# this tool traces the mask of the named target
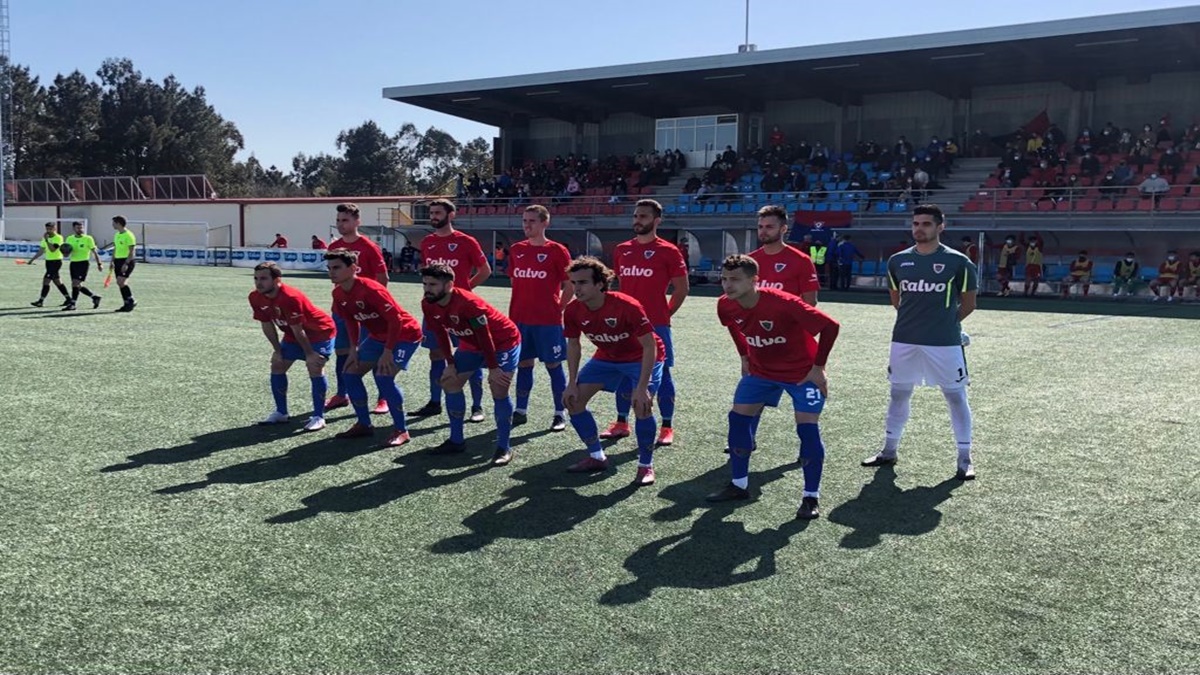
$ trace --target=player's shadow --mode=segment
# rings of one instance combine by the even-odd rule
[[[478,452],[444,457],[431,455],[427,452],[415,451],[400,456],[395,461],[399,466],[371,477],[320,491],[301,499],[302,507],[266,518],[265,522],[271,524],[285,524],[303,521],[323,513],[351,513],[378,508],[419,491],[444,487],[483,473],[492,468],[489,463],[483,463]]]
[[[378,431],[375,437],[362,439],[338,439],[331,436],[294,448],[282,455],[257,459],[221,468],[208,473],[205,480],[165,487],[155,491],[160,494],[178,494],[200,489],[217,484],[255,484],[296,477],[326,466],[333,466],[360,456],[387,449],[382,443],[383,437]]]
[[[463,525],[471,532],[446,538],[432,545],[430,551],[439,554],[461,554],[479,550],[499,539],[541,539],[566,532],[634,494],[638,488],[628,481],[633,477],[627,472],[616,472],[616,477],[624,484],[607,494],[591,495],[580,494],[575,487],[615,477],[612,471],[595,474],[566,474],[566,467],[579,459],[577,452],[516,471],[511,476],[520,483],[504,491],[498,500],[463,519]]]
[[[657,588],[669,587],[705,590],[720,588],[766,579],[776,573],[776,553],[788,544],[792,536],[806,529],[809,522],[791,519],[776,528],[768,528],[756,533],[748,531],[743,522],[726,519],[732,512],[722,509],[710,509],[702,514],[688,531],[662,538],[644,545],[626,559],[623,567],[636,577],[633,581],[616,586],[601,596],[598,602],[605,605],[622,605],[635,603],[649,598]]]
[[[112,310],[100,309],[96,310],[86,309],[87,310],[65,311],[59,311],[23,316],[24,319],[60,319],[84,317],[109,316],[115,316],[116,312]]]
[[[669,485],[660,490],[658,497],[672,503],[650,515],[652,520],[664,522],[677,521],[689,517],[697,510],[707,510],[728,511],[748,502],[733,501],[714,504],[706,501],[706,496],[721,489],[730,482],[730,469],[726,463],[692,479]],[[756,499],[764,486],[784,478],[795,465],[787,464],[751,473],[749,478],[750,482],[751,500]],[[796,485],[797,503],[800,492],[800,485]]]
[[[271,442],[294,435],[300,431],[300,424],[256,425],[221,430],[193,437],[189,443],[169,448],[157,448],[128,456],[126,462],[100,468],[100,472],[114,472],[140,468],[149,465],[164,465],[182,463],[205,458],[222,451],[247,447]]]
[[[936,508],[951,497],[954,490],[963,484],[952,477],[934,486],[921,486],[905,490],[896,485],[896,474],[893,467],[880,467],[871,481],[863,486],[858,496],[835,507],[828,515],[829,521],[852,529],[842,539],[839,545],[843,548],[860,549],[879,545],[884,535],[918,536],[931,532],[940,525],[942,513]]]

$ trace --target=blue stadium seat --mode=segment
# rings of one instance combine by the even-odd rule
[[[814,205],[810,202],[802,202],[800,205],[800,211],[814,211]]]
[[[891,209],[890,203],[884,202],[879,202],[874,205],[874,210],[879,213],[888,213]]]
[[[892,205],[892,211],[897,213],[908,212],[908,207],[905,202],[897,202]]]
[[[703,205],[703,213],[707,214],[711,214],[716,212],[716,205],[712,203],[707,203]]]
[[[669,203],[664,206],[664,212],[670,214],[674,214],[678,212],[678,204]]]
[[[841,181],[836,184],[836,189],[839,191],[844,191],[848,189],[849,185],[849,181]]]
[[[730,204],[723,202],[716,205],[716,213],[730,213]]]
[[[857,212],[861,210],[861,202],[855,201],[851,201],[843,203],[843,210],[853,212]]]
[[[819,212],[830,211],[830,204],[827,202],[818,202],[815,206],[815,211]]]

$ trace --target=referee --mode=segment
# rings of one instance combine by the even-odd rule
[[[71,311],[76,309],[76,303],[81,293],[91,298],[93,309],[99,308],[101,296],[95,294],[84,286],[90,268],[89,259],[94,256],[98,271],[104,271],[94,238],[84,232],[83,222],[76,221],[72,223],[73,229],[73,234],[67,237],[66,241],[69,258],[69,273],[72,283],[72,287],[70,304],[64,307],[64,311]]]
[[[113,242],[113,259],[111,263],[124,303],[116,312],[131,312],[137,304],[127,283],[129,277],[132,273],[135,266],[136,248],[136,236],[126,228],[127,222],[125,217],[119,215],[112,218],[112,225],[115,232]]]
[[[66,288],[60,279],[60,272],[64,256],[61,248],[64,243],[64,237],[57,232],[57,225],[53,222],[46,222],[45,227],[45,232],[39,244],[39,251],[27,262],[31,264],[39,257],[45,257],[45,270],[40,297],[30,304],[35,307],[42,307],[52,281],[64,298],[63,307],[71,306],[71,300]]]

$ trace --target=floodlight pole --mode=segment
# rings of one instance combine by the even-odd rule
[[[749,46],[749,33],[750,11],[750,0],[746,0],[745,17],[745,33],[744,44]]]

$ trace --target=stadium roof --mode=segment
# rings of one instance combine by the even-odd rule
[[[840,105],[858,103],[865,94],[928,90],[950,97],[967,97],[971,87],[1057,80],[1081,90],[1100,77],[1128,77],[1138,81],[1158,73],[1200,70],[1200,6],[1194,6],[1008,26],[612,66],[463,81],[384,88],[383,97],[498,127],[526,117],[551,117],[573,121],[598,121],[615,112],[634,112],[653,117],[671,117],[684,108],[713,108],[711,112],[737,112],[730,102],[742,102],[754,109],[767,100],[818,98]]]

